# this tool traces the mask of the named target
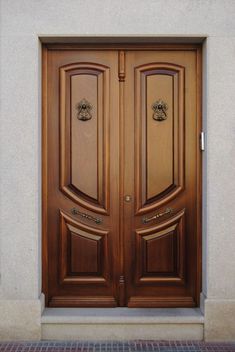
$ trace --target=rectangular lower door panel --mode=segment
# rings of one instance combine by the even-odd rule
[[[136,231],[136,284],[141,285],[156,284],[160,285],[171,284],[184,284],[185,274],[185,210],[183,210],[170,219],[154,226]]]
[[[60,212],[60,226],[61,230],[60,249],[61,262],[60,271],[61,284],[72,284],[76,285],[83,284],[96,284],[96,283],[109,285],[107,284],[110,279],[110,266],[108,260],[108,232],[88,226],[74,220],[69,216],[62,212]]]

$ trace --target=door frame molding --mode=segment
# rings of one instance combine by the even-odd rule
[[[151,50],[167,50],[172,51],[176,50],[189,51],[195,51],[197,58],[196,62],[197,76],[197,95],[196,99],[197,119],[197,125],[196,129],[198,138],[197,139],[196,163],[197,167],[197,211],[196,215],[197,221],[197,254],[198,260],[196,281],[197,293],[196,302],[199,307],[200,301],[200,296],[202,284],[202,153],[200,149],[200,133],[202,129],[202,44],[186,44],[148,43],[142,44],[130,43],[120,44],[122,43],[104,44],[93,44],[87,43],[79,44],[53,43],[51,44],[42,44],[42,148],[41,152],[42,158],[42,291],[45,296],[45,304],[48,305],[48,260],[47,225],[47,172],[48,168],[47,163],[47,123],[48,119],[47,108],[47,56],[48,50],[109,50],[117,50],[121,51],[126,50]]]

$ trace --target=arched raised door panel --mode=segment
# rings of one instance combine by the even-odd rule
[[[135,68],[135,134],[136,158],[135,162],[136,188],[136,213],[141,214],[154,210],[168,202],[177,196],[184,189],[184,96],[185,92],[184,81],[184,67],[173,64],[165,63],[152,63]],[[166,104],[162,109],[158,108],[160,104]]]
[[[103,65],[92,63],[78,63],[60,67],[60,185],[62,192],[78,204],[92,211],[105,214],[109,213],[109,135],[108,131],[109,127],[108,123],[109,113],[109,68]]]

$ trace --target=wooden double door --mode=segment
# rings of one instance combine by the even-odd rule
[[[53,307],[189,307],[198,305],[200,288],[201,266],[200,214],[201,210],[200,165],[200,147],[199,142],[201,118],[200,107],[200,48],[196,46],[109,46],[47,45],[43,50],[43,290],[46,295],[47,305]]]

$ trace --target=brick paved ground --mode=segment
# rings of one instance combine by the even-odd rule
[[[181,352],[185,351],[192,352],[198,352],[202,351],[207,352],[235,352],[235,343],[206,343],[195,341],[145,341],[142,340],[138,341],[127,341],[123,342],[117,341],[80,341],[70,342],[64,341],[60,342],[56,341],[28,342],[4,342],[0,343],[0,352],[74,352],[119,351],[127,352],[130,351],[140,351],[177,352]]]

